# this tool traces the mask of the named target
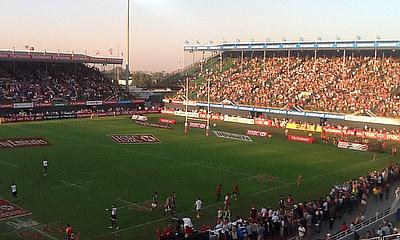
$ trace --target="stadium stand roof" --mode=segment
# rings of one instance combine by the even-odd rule
[[[34,62],[44,62],[67,63],[83,63],[104,64],[123,64],[123,58],[105,57],[94,57],[86,55],[81,54],[59,53],[39,52],[27,51],[9,51],[0,51],[0,61],[16,61],[21,62],[25,61]]]
[[[239,42],[225,43],[213,45],[191,44],[185,44],[184,51],[190,51],[188,52],[199,51],[267,51],[287,51],[292,50],[296,51],[303,50],[313,51],[318,50],[385,50],[400,50],[400,40],[354,40],[350,41],[346,40],[338,40],[336,41],[292,41],[270,42]]]

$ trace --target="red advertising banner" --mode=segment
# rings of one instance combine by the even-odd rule
[[[176,120],[175,119],[171,119],[161,118],[158,120],[162,123],[171,124],[175,125],[176,124]]]
[[[324,127],[323,130],[326,133],[337,135],[348,136],[356,136],[361,138],[365,138],[376,139],[385,140],[400,141],[400,135],[398,134],[382,133],[376,132],[372,132],[360,130],[339,129],[338,128],[330,127]]]
[[[289,135],[288,136],[288,141],[302,142],[305,143],[312,144],[314,142],[314,138],[305,136]]]
[[[268,136],[268,132],[256,130],[252,130],[248,129],[246,134],[251,136],[266,137]]]
[[[0,221],[10,218],[18,217],[28,215],[31,213],[5,200],[1,199],[0,200]]]

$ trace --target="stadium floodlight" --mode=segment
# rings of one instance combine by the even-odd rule
[[[340,40],[340,36],[336,35],[336,40],[339,41]]]
[[[283,37],[282,36],[282,41],[285,42],[287,41],[287,38]]]
[[[188,45],[190,42],[187,40],[185,40],[184,43],[186,45]]]
[[[196,40],[196,44],[199,44],[197,45],[201,44],[200,41]]]
[[[356,40],[361,40],[361,36],[360,35],[356,35]]]
[[[239,43],[240,41],[240,39],[236,39],[235,43],[236,42]]]
[[[299,42],[305,41],[304,40],[304,38],[303,37],[299,37]]]
[[[381,40],[381,39],[380,35],[376,34],[376,40]]]
[[[317,41],[321,41],[322,40],[321,36],[317,36]]]

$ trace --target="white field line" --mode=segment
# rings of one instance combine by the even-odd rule
[[[170,219],[170,217],[166,217],[154,220],[140,224],[129,227],[122,229],[109,233],[97,236],[91,239],[92,240],[98,239],[104,237],[114,234],[127,231],[144,226]],[[373,162],[374,161],[367,161],[365,162],[364,162],[347,167],[344,168],[331,171],[322,174],[311,176],[313,177],[306,178],[305,177],[303,181],[305,181],[322,177],[329,175],[333,173],[341,172],[352,168],[357,167]],[[245,198],[268,192],[274,191],[292,185],[297,185],[297,181],[292,182],[288,183],[275,187],[255,192],[242,196],[242,198]],[[219,205],[222,203],[218,203],[210,204],[203,208],[204,209],[214,207]],[[180,215],[184,215],[190,213],[195,212],[195,210],[190,210],[181,213],[177,213]],[[380,159],[378,160],[382,160],[387,158],[389,157],[385,157]]]
[[[6,165],[18,168],[20,166],[10,163],[9,162],[0,160],[0,163],[2,163]]]
[[[39,228],[51,225],[58,223],[61,223],[61,221],[57,221],[53,222],[41,224],[35,226],[33,227]],[[15,229],[15,230],[0,234],[3,236],[3,235],[7,235],[12,233],[16,233],[17,232],[25,229],[25,226],[24,228],[19,229]],[[26,227],[27,228],[32,228],[30,227]]]
[[[25,128],[19,127],[19,129],[36,132],[43,133],[61,138],[62,138],[73,141],[88,144],[100,146],[104,148],[109,148],[127,152],[134,153],[141,155],[153,157],[181,163],[186,166],[189,162],[187,161],[180,160],[167,157],[149,153],[147,153],[139,151],[135,151],[131,149],[116,147],[112,145],[101,144],[93,142],[78,140],[74,138],[71,138],[60,135],[50,134],[46,131],[33,130]],[[193,165],[195,165],[203,167],[220,171],[222,171],[247,177],[251,177],[252,175],[232,170],[219,168],[207,165],[194,162]]]
[[[281,153],[284,151],[280,151],[268,149],[260,149],[262,150],[258,150],[253,152],[248,152],[247,154],[251,155],[253,154],[257,154],[266,152],[275,153]]]
[[[131,207],[136,207],[141,209],[145,211],[149,211],[149,209],[139,204],[142,204],[140,203],[135,203],[119,198],[118,197],[117,201],[123,202],[127,204],[129,204],[124,206],[117,208],[120,209]]]
[[[59,239],[52,236],[46,233],[35,227],[29,227],[32,229],[40,233],[49,238],[53,240],[59,240]]]
[[[74,183],[69,182],[64,180],[59,181],[62,182],[66,184],[68,186],[72,186],[85,190],[87,190],[87,188]]]
[[[316,161],[307,163],[307,165],[312,165],[321,163],[326,162],[330,162],[326,160],[318,160],[320,161]]]
[[[92,180],[88,181],[80,182],[73,184],[74,183],[69,183],[63,180],[59,181],[65,184],[53,187],[53,189],[58,189],[66,187],[70,187],[74,186],[79,188],[83,188],[82,187],[78,185],[81,184],[86,184],[91,183],[94,181]]]

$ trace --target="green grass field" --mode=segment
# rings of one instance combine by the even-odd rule
[[[253,142],[245,142],[218,138],[214,136],[206,137],[201,129],[191,129],[188,135],[184,135],[182,125],[175,126],[173,131],[135,125],[128,117],[37,122],[0,125],[0,138],[25,137],[43,137],[53,145],[42,147],[30,147],[10,149],[0,149],[0,193],[3,199],[12,200],[8,187],[13,182],[17,183],[20,200],[17,205],[33,213],[29,216],[0,222],[0,240],[33,239],[63,239],[63,234],[59,232],[57,226],[69,223],[81,233],[81,239],[118,239],[122,240],[135,239],[155,239],[156,227],[164,227],[172,221],[170,217],[163,217],[161,208],[147,213],[127,206],[149,200],[155,190],[159,192],[161,202],[174,191],[177,193],[177,210],[180,215],[191,216],[196,227],[202,224],[214,225],[217,209],[223,204],[215,202],[215,189],[217,184],[222,183],[223,193],[232,191],[233,184],[238,182],[241,190],[239,200],[232,202],[232,216],[247,216],[251,204],[276,207],[280,195],[292,194],[296,200],[307,200],[317,198],[329,192],[331,185],[352,177],[356,177],[370,170],[385,168],[394,159],[388,154],[378,154],[376,161],[372,161],[372,153],[339,149],[334,146],[316,143],[311,145],[286,141],[279,133],[283,129],[268,129],[275,134],[271,139],[252,137]],[[151,133],[161,140],[160,144],[136,145],[118,145],[105,136],[112,133]],[[104,211],[114,203],[120,207],[118,214],[118,222],[121,228],[117,233],[107,228],[109,224],[109,212]],[[215,129],[244,134],[248,126],[235,124],[219,123]],[[41,225],[24,227],[19,230],[11,226],[10,221],[24,220],[32,219]],[[194,203],[197,197],[202,197],[205,207],[200,220],[194,218]],[[49,159],[49,173],[47,177],[42,176],[42,160],[45,156]],[[258,175],[274,176],[274,181],[260,183],[254,178]],[[300,188],[296,186],[299,173],[305,178]],[[154,121],[158,121],[159,115],[153,115]]]

